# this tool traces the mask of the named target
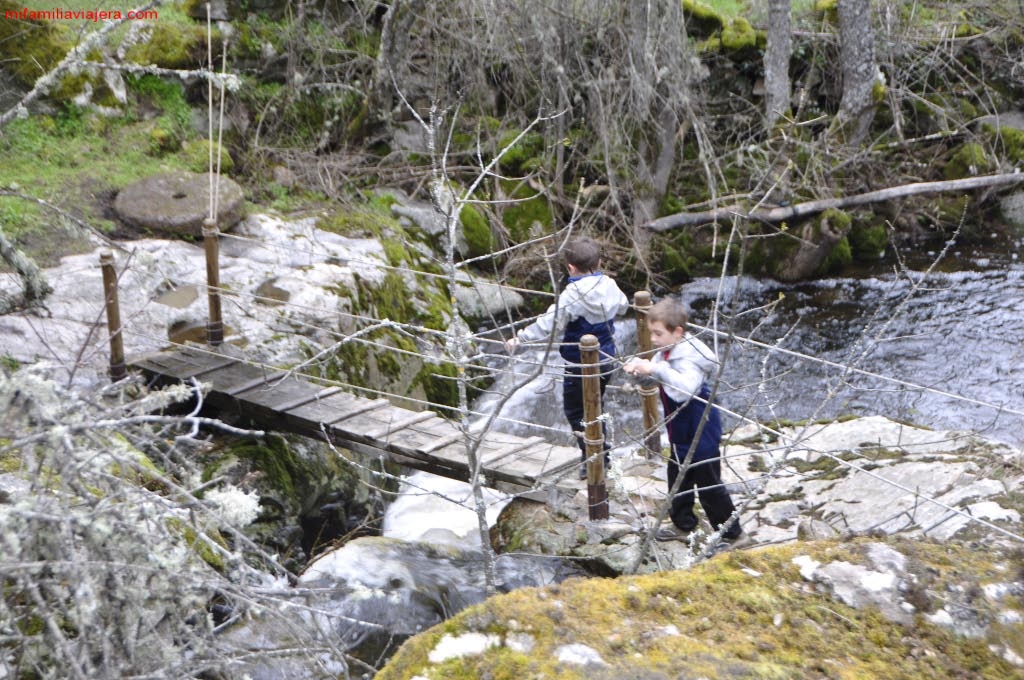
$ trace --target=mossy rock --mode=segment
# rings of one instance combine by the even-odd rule
[[[19,84],[25,87],[31,87],[39,77],[47,73],[58,64],[72,47],[74,38],[64,24],[57,21],[37,21],[17,19],[4,19],[0,24],[0,67],[13,75]],[[0,0],[0,14],[6,16],[9,11],[15,16],[22,10],[23,6],[10,0]]]
[[[545,588],[525,588],[491,598],[406,641],[375,678],[381,680],[506,678],[533,677],[590,680],[657,678],[783,678],[799,680],[817,678],[1020,677],[1020,669],[1006,659],[1020,657],[1019,626],[995,623],[1006,608],[1021,615],[1018,597],[989,598],[982,588],[995,582],[1018,588],[1019,574],[1009,550],[987,551],[981,560],[972,547],[914,541],[836,543],[827,541],[725,553],[688,569],[635,577],[573,579]],[[894,602],[854,597],[817,574],[840,573],[844,570],[892,578],[906,589],[887,589]],[[929,621],[947,620],[956,605],[946,601],[950,593],[971,589],[983,632],[967,635]],[[880,561],[890,557],[900,565],[891,570]]]
[[[837,274],[845,267],[850,264],[853,260],[852,250],[848,238],[844,237],[837,243],[825,258],[815,273],[822,276]]]
[[[460,220],[464,237],[468,250],[467,255],[471,258],[479,257],[490,254],[494,250],[496,243],[494,236],[486,219],[476,207],[471,205],[464,205],[460,213]]]
[[[682,6],[686,20],[687,33],[696,37],[706,37],[722,29],[724,22],[723,16],[710,6],[698,0],[683,0]]]
[[[504,181],[504,188],[508,197],[519,201],[506,207],[501,213],[503,222],[514,242],[521,243],[551,232],[553,224],[553,214],[550,202],[526,185],[521,185],[508,181]]]
[[[857,222],[852,227],[847,237],[851,251],[854,260],[864,262],[875,261],[882,257],[889,242],[889,236],[885,225],[881,223],[865,224]]]
[[[151,33],[147,39],[131,46],[126,52],[126,59],[142,65],[152,65],[172,69],[188,69],[203,66],[201,49],[205,48],[206,39],[204,27],[173,22],[157,22],[150,23]],[[218,31],[215,39],[220,42]]]
[[[499,161],[504,174],[524,174],[536,170],[543,162],[540,157],[544,149],[544,140],[541,134],[534,132],[530,132],[524,135],[514,146],[509,147],[520,133],[517,129],[505,133],[499,137],[496,152],[508,148]],[[472,148],[473,140],[465,146]]]
[[[234,162],[231,156],[224,147],[216,142],[211,142],[205,138],[201,138],[184,143],[182,150],[185,164],[188,170],[198,173],[210,172],[211,149],[213,153],[212,157],[214,165],[212,170],[217,172],[218,166],[221,173],[230,174],[234,171]]]
[[[331,449],[325,444],[297,436],[268,435],[258,439],[217,438],[215,447],[204,453],[202,480],[207,481],[221,476],[236,486],[254,488],[260,498],[260,513],[256,520],[244,529],[246,535],[281,554],[286,561],[297,567],[303,564],[311,551],[317,547],[318,536],[304,536],[303,525],[307,518],[323,516],[323,506],[329,503],[339,511],[333,522],[344,524],[349,515],[360,519],[376,512],[378,502],[369,491],[380,486],[362,478],[366,470],[365,461],[348,460],[348,451]],[[350,527],[340,526],[343,532]]]
[[[986,124],[982,128],[994,148],[999,149],[1007,160],[1014,165],[1024,163],[1024,130],[1017,128],[1006,126],[997,127]]]
[[[962,145],[954,152],[944,167],[943,172],[945,179],[952,180],[985,174],[995,168],[995,163],[981,144],[970,142]]]
[[[723,26],[720,37],[722,47],[730,52],[739,53],[750,53],[764,47],[766,42],[766,37],[763,31],[756,31],[745,17],[736,17]]]

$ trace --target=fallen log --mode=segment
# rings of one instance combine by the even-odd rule
[[[1014,184],[1024,181],[1024,173],[1015,172],[943,181],[914,183],[849,196],[816,200],[792,205],[767,208],[759,208],[749,212],[746,206],[737,203],[711,210],[691,213],[678,213],[658,218],[644,225],[648,230],[663,231],[679,227],[692,226],[736,218],[773,223],[792,220],[834,208],[841,209],[920,194],[958,191]]]

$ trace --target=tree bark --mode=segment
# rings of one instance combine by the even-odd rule
[[[765,126],[770,129],[779,117],[790,108],[790,89],[789,66],[792,48],[790,0],[768,0],[768,20],[767,43],[764,57],[765,103]]]
[[[840,241],[850,232],[850,220],[843,225],[824,216],[819,220],[812,220],[802,225],[800,232],[800,242],[797,252],[779,267],[775,275],[778,280],[786,282],[794,282],[808,278],[818,269]]]
[[[790,206],[750,211],[742,204],[735,204],[708,211],[692,213],[679,213],[658,218],[645,225],[649,230],[662,231],[684,226],[693,226],[734,218],[774,223],[790,220],[821,212],[830,208],[841,209],[915,195],[951,191],[963,191],[977,188],[1010,185],[1024,181],[1024,173],[1009,173],[943,181],[915,183],[888,188],[851,196],[811,201]]]
[[[873,90],[878,71],[874,51],[874,33],[871,22],[870,0],[843,0],[837,3],[838,7],[842,72],[842,96],[837,121],[848,144],[859,145],[866,138],[875,113]]]

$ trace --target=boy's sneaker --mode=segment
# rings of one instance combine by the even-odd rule
[[[690,532],[682,532],[673,525],[669,526],[663,526],[659,528],[655,535],[655,540],[660,542],[675,541],[683,541],[688,539]]]
[[[740,549],[753,545],[754,541],[746,532],[742,532],[734,537],[727,537],[723,536],[717,548],[716,552],[725,550]]]

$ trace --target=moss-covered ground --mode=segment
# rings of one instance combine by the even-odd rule
[[[408,641],[376,677],[380,680],[490,678],[786,678],[1018,678],[1019,670],[988,649],[988,640],[959,637],[918,617],[909,627],[885,619],[876,608],[855,609],[818,590],[802,578],[792,558],[808,554],[820,561],[863,562],[860,544],[821,543],[727,553],[688,570],[614,579],[572,580],[551,588],[518,590],[491,599]],[[914,603],[923,611],[933,608],[944,589],[958,587],[967,564],[974,580],[983,584],[1005,580],[1007,564],[990,555],[980,556],[965,547],[899,541],[895,547],[909,557],[922,588]],[[468,632],[496,635],[499,640],[533,640],[529,650],[501,643],[481,653],[431,662],[427,658],[446,634],[456,636]],[[570,644],[583,644],[598,652],[605,665],[579,665],[558,661],[557,648]]]

